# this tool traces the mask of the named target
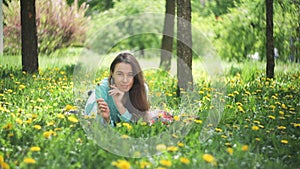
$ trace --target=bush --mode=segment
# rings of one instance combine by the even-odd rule
[[[87,29],[89,18],[85,16],[87,5],[83,3],[79,8],[74,4],[68,6],[64,0],[53,0],[49,1],[45,0],[36,1],[36,20],[37,28],[38,44],[38,48],[40,53],[48,54],[53,52],[57,49],[65,47],[82,45],[86,38],[85,34]],[[18,0],[12,0],[7,6],[3,6],[4,16],[4,52],[8,54],[19,54],[21,50],[21,30],[20,13],[15,11],[20,11],[20,4]]]

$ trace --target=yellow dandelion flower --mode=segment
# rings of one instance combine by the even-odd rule
[[[185,164],[189,164],[190,162],[190,160],[188,158],[182,157],[179,159],[181,163]]]
[[[286,144],[288,144],[288,140],[281,140],[281,143]]]
[[[165,151],[167,148],[165,144],[159,144],[156,146],[156,150],[161,151]]]
[[[215,131],[218,132],[222,132],[222,129],[218,128],[215,128]]]
[[[37,102],[44,102],[46,101],[40,98],[39,99],[38,97]]]
[[[177,116],[173,116],[175,117],[173,118],[175,121],[179,121],[181,119]]]
[[[231,146],[231,143],[227,142],[226,141],[225,146]]]
[[[124,139],[130,138],[129,137],[129,136],[125,134],[120,137]]]
[[[234,97],[234,94],[230,93],[232,94],[228,94],[228,97]]]
[[[146,161],[142,161],[138,164],[140,164],[140,169],[149,168],[151,165],[152,164]]]
[[[270,115],[267,117],[274,120],[275,118],[275,116]]]
[[[17,118],[16,121],[18,124],[22,124],[24,122],[19,118]]]
[[[239,92],[237,91],[232,92],[235,94],[239,94]]]
[[[260,129],[259,128],[258,126],[252,126],[252,130],[256,131]]]
[[[233,148],[229,148],[231,147],[227,148],[226,152],[227,151],[231,156],[233,153]]]
[[[286,114],[282,111],[279,111],[280,116],[281,115],[282,115]]]
[[[240,106],[244,105],[240,102],[236,102],[236,105]]]
[[[241,112],[245,112],[242,106],[238,106],[238,110]]]
[[[64,109],[64,110],[69,111],[73,109],[73,106],[68,104],[67,104]]]
[[[41,128],[41,126],[39,125],[34,125],[33,127],[38,130],[42,129]]]
[[[4,163],[4,158],[1,154],[0,157],[0,168],[3,169],[10,169],[9,165],[5,162]]]
[[[204,154],[202,157],[204,160],[205,161],[207,162],[215,165],[216,164],[216,160],[215,160],[214,156],[213,156],[209,154]]]
[[[294,123],[293,126],[296,127],[300,127],[300,123]]]
[[[65,115],[63,114],[57,114],[57,117],[61,119],[64,119],[65,117]]]
[[[162,93],[161,92],[157,92],[155,93],[156,97],[161,97]]]
[[[51,130],[49,131],[47,131],[43,133],[43,136],[48,139],[49,138],[52,136],[56,136],[56,132],[55,132]]]
[[[292,107],[288,109],[291,111],[294,111],[296,109]]]
[[[180,147],[184,147],[184,144],[181,142],[180,142],[176,144]]]
[[[12,129],[12,124],[10,123],[8,123],[1,128],[5,129],[10,130]]]
[[[36,162],[37,161],[32,158],[24,158],[24,160],[23,161],[28,164],[35,164]]]
[[[60,128],[55,128],[54,131],[62,131],[64,129]]]
[[[26,86],[21,84],[20,86],[19,84],[19,90],[22,90],[26,88]]]
[[[170,160],[162,159],[164,160],[160,160],[160,164],[167,167],[171,167],[172,166],[172,162]]]
[[[172,134],[172,137],[177,138],[179,138],[176,134]]]
[[[249,150],[249,146],[247,145],[243,145],[241,149],[243,150],[241,151],[248,151]]]
[[[78,119],[77,118],[73,116],[69,116],[68,119],[70,122],[74,123],[78,123]]]
[[[202,120],[199,120],[195,119],[194,122],[200,124],[202,124]]]
[[[128,123],[123,123],[122,125],[128,129],[129,130],[133,129],[132,128],[132,126]]]
[[[112,165],[118,168],[119,169],[130,169],[131,168],[131,164],[126,160],[118,160],[113,162],[112,161]]]
[[[239,126],[235,125],[233,125],[233,128],[238,129],[239,129]]]
[[[280,130],[285,130],[287,128],[284,126],[278,126],[277,128]]]
[[[143,126],[146,126],[147,124],[147,122],[141,122],[142,127]]]
[[[225,135],[221,135],[221,139],[222,138],[226,139],[228,137]]]
[[[280,106],[284,109],[288,109],[286,105],[284,104],[283,104]]]
[[[252,121],[257,124],[260,124],[260,121],[256,120]]]
[[[174,146],[170,146],[166,149],[169,151],[175,152],[178,151],[178,147]]]
[[[0,163],[4,162],[4,158],[0,153]]]
[[[260,138],[255,138],[256,141],[260,141]]]
[[[51,122],[47,122],[47,126],[52,126],[56,123],[53,121],[49,121]]]
[[[39,146],[34,146],[30,148],[30,151],[35,152],[37,152],[41,150]]]

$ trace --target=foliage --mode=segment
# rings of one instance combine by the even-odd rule
[[[121,157],[102,149],[92,140],[88,138],[80,123],[76,114],[67,114],[68,110],[74,110],[74,100],[72,76],[74,65],[66,65],[59,67],[41,69],[38,74],[31,75],[21,72],[19,68],[0,65],[0,95],[0,161],[1,167],[20,168],[140,168],[229,168],[238,169],[242,167],[247,168],[297,168],[299,164],[299,140],[300,134],[299,111],[300,71],[297,65],[279,63],[284,70],[280,70],[276,79],[270,79],[264,78],[263,71],[256,66],[250,69],[250,63],[231,66],[239,71],[231,70],[227,77],[218,79],[227,90],[221,95],[225,105],[223,115],[219,125],[211,130],[211,136],[207,141],[200,143],[199,138],[205,123],[205,115],[217,110],[210,103],[214,89],[205,77],[196,80],[195,88],[200,97],[188,104],[196,109],[184,109],[189,111],[200,110],[196,112],[200,119],[194,119],[192,128],[186,136],[173,146],[159,145],[161,154],[149,157],[137,158],[131,158]],[[168,97],[165,110],[174,109],[181,112],[185,107],[173,106],[176,101],[174,79],[162,71],[147,71],[145,75],[149,85],[152,97],[160,97],[164,95]],[[120,123],[114,130],[120,133],[125,140],[127,136],[137,137],[154,136],[171,127],[157,123],[151,126],[141,122],[136,124]],[[99,79],[103,77],[108,73],[101,73]],[[182,138],[179,134],[172,136]],[[185,123],[179,117],[180,122]]]
[[[141,50],[145,49],[154,48],[159,49],[161,41],[161,36],[154,33],[163,30],[163,18],[156,18],[150,13],[157,13],[164,16],[164,2],[156,0],[157,1],[147,1],[143,0],[133,1],[125,0],[127,1],[116,1],[113,8],[108,10],[93,17],[91,28],[88,35],[89,39],[88,38],[87,46],[97,52],[107,52],[107,50],[113,51],[128,50]],[[143,34],[139,34],[138,32],[144,32]]]
[[[86,3],[88,6],[87,15],[92,15],[102,12],[111,8],[113,8],[114,4],[114,1],[112,0],[77,0],[78,2],[79,7],[81,4]],[[73,0],[67,0],[67,2],[69,5],[73,4],[76,0],[75,1]]]
[[[209,0],[211,1],[204,0],[200,0],[198,1],[192,1],[192,10],[198,13],[202,16],[208,16],[211,14],[212,14],[216,17],[230,12],[230,10],[228,9],[233,8],[239,6],[239,4],[241,0]]]
[[[265,40],[266,42],[265,33],[265,7],[264,0],[259,0],[251,1],[243,0],[240,6],[230,9],[230,13],[222,15],[215,21],[213,21],[215,26],[215,43],[221,56],[229,60],[236,60],[241,61],[252,55],[257,51],[262,61],[265,57]],[[299,25],[299,17],[297,17],[298,13],[296,8],[297,4],[294,4],[289,1],[274,1],[274,46],[279,50],[279,59],[285,61],[289,60],[290,48],[291,46],[290,39],[298,36],[296,30]]]
[[[79,8],[74,5],[68,6],[65,1],[61,0],[57,1],[53,0],[49,1],[45,0],[36,1],[36,17],[37,25],[38,47],[40,53],[45,53],[49,54],[57,49],[70,46],[74,46],[83,45],[86,37],[85,33],[87,30],[87,24],[89,19],[84,16],[87,9],[86,5],[82,4]],[[20,4],[18,0],[13,0],[10,2],[8,2],[8,6],[3,6],[4,16],[4,52],[8,54],[17,54],[21,52],[21,33],[20,14],[15,11],[20,11]]]

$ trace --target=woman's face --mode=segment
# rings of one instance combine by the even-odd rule
[[[112,75],[113,79],[114,79],[114,83],[119,90],[123,92],[127,92],[132,88],[134,81],[134,76],[133,72],[132,67],[130,64],[121,62],[121,63],[116,64],[114,71]]]

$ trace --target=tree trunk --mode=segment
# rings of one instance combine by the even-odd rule
[[[0,13],[0,55],[4,54],[3,53],[3,11],[2,4],[3,6],[2,0],[0,0],[0,8],[1,6]]]
[[[164,24],[163,34],[161,50],[161,59],[159,67],[167,71],[169,71],[171,67],[171,63],[173,47],[174,28],[175,9],[175,0],[166,0],[166,8]]]
[[[266,46],[267,50],[266,51],[267,61],[266,70],[266,74],[268,78],[274,78],[274,70],[275,66],[274,57],[274,46],[273,29],[273,0],[266,0]]]
[[[37,34],[36,21],[35,0],[22,0],[20,1],[21,9],[21,31],[22,37],[21,35],[22,43],[22,70],[31,73],[38,71],[38,54],[37,49],[38,51],[37,44]]]
[[[181,89],[187,91],[192,89],[193,80],[192,73],[192,42],[191,21],[191,1],[189,0],[177,0],[177,16],[178,14],[177,21],[177,67],[178,89],[178,93],[176,94],[180,95]]]

